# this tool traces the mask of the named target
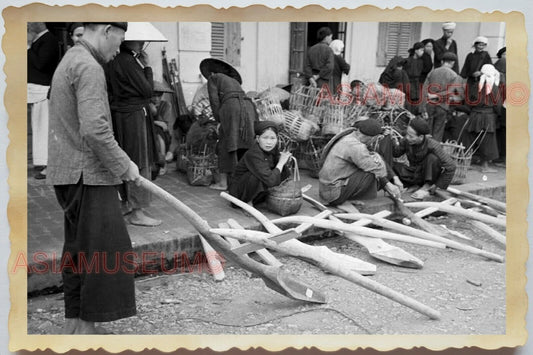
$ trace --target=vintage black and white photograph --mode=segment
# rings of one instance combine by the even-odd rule
[[[20,260],[15,266],[28,269],[27,334],[298,334],[387,335],[391,334],[498,335],[506,333],[506,24],[502,22],[27,22],[27,183],[28,223],[27,266]]]
[[[518,148],[524,135],[529,83],[518,80],[526,62],[523,16],[489,13],[369,8],[333,12],[290,9],[279,12],[259,8],[220,11],[209,7],[162,9],[153,5],[107,10],[97,5],[69,10],[38,5],[3,12],[10,44],[25,38],[6,59],[8,113],[20,116],[14,126],[24,142],[12,139],[11,178],[13,200],[22,201],[24,225],[13,225],[11,254],[8,266],[14,305],[10,320],[10,350],[49,348],[56,351],[102,347],[109,351],[208,347],[216,351],[262,347],[269,350],[310,347],[326,350],[369,348],[381,350],[419,346],[434,350],[475,346],[490,349],[524,343],[525,292],[521,266],[527,256],[524,216],[516,195],[529,193],[521,174],[527,149]],[[13,67],[24,71],[27,65],[26,82],[14,86]],[[511,64],[505,64],[508,46]]]

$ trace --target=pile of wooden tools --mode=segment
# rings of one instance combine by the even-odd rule
[[[446,200],[439,202],[413,202],[404,204],[402,200],[394,199],[397,211],[403,215],[403,224],[386,219],[392,212],[386,210],[372,215],[360,213],[355,207],[343,209],[342,213],[335,213],[319,202],[304,194],[304,199],[318,209],[319,213],[313,217],[297,215],[270,220],[258,210],[222,191],[221,197],[244,210],[259,221],[267,232],[247,230],[231,219],[212,229],[209,224],[182,202],[144,178],[141,185],[180,212],[198,231],[208,258],[209,265],[216,279],[224,279],[224,273],[213,249],[238,265],[262,278],[268,287],[290,298],[317,303],[327,303],[326,295],[289,274],[282,265],[267,249],[299,258],[324,270],[392,300],[434,319],[441,318],[438,311],[366,277],[376,272],[376,266],[351,256],[335,252],[324,246],[312,246],[298,240],[306,230],[312,227],[336,232],[364,247],[374,258],[399,266],[413,268],[422,268],[424,262],[400,248],[386,243],[384,238],[441,249],[451,248],[478,255],[493,261],[505,262],[502,256],[481,249],[468,237],[442,226],[432,224],[422,218],[438,211],[466,216],[474,221],[472,224],[505,246],[505,237],[487,224],[505,227],[506,208],[504,203],[464,192],[451,188],[439,195]],[[249,253],[255,253],[261,258],[262,262],[251,259]],[[295,227],[282,230],[277,225],[294,225]],[[369,228],[370,224],[380,227],[380,229]],[[410,208],[420,209],[415,214]]]

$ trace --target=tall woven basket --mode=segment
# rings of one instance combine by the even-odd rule
[[[321,104],[320,98],[320,94],[321,88],[317,88],[309,86],[298,86],[294,91],[290,93],[289,102],[289,110],[295,110],[300,111],[303,116],[306,117],[314,116],[316,122],[320,123],[325,108],[323,104]]]
[[[281,216],[285,216],[297,213],[300,209],[303,202],[299,171],[297,161],[294,157],[290,157],[294,163],[293,177],[287,179],[277,186],[270,188],[266,199],[267,209]]]
[[[447,141],[441,144],[444,151],[451,156],[456,165],[456,170],[453,178],[450,184],[461,184],[465,182],[467,176],[467,172],[470,166],[473,153],[465,152],[465,148],[462,144],[460,145],[453,141]]]

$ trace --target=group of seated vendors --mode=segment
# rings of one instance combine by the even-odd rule
[[[411,196],[416,199],[423,199],[434,192],[437,188],[446,189],[452,181],[456,168],[454,161],[429,134],[431,129],[423,118],[414,118],[410,120],[405,135],[401,138],[394,137],[387,128],[385,131],[377,120],[370,118],[358,120],[352,127],[334,136],[323,149],[322,158],[322,167],[319,173],[319,194],[323,202],[331,206],[337,206],[356,200],[366,200],[376,198],[378,190],[384,190],[396,198],[400,198],[404,188],[415,187],[415,191]],[[256,121],[255,126],[255,142],[239,161],[229,185],[229,193],[245,202],[253,205],[264,201],[270,188],[278,185],[291,174],[286,166],[292,153],[278,150],[278,126],[272,121]],[[407,162],[403,163],[395,159],[405,154]]]

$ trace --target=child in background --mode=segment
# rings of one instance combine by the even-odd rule
[[[169,150],[172,138],[169,129],[169,127],[175,119],[171,104],[163,99],[163,93],[171,93],[174,91],[165,83],[154,80],[154,89],[150,104],[150,109],[151,113],[154,118],[154,125],[156,140],[157,153],[160,161],[164,161],[169,162],[169,157],[173,153]],[[159,170],[159,175],[164,175],[167,170],[166,162],[164,167]]]

